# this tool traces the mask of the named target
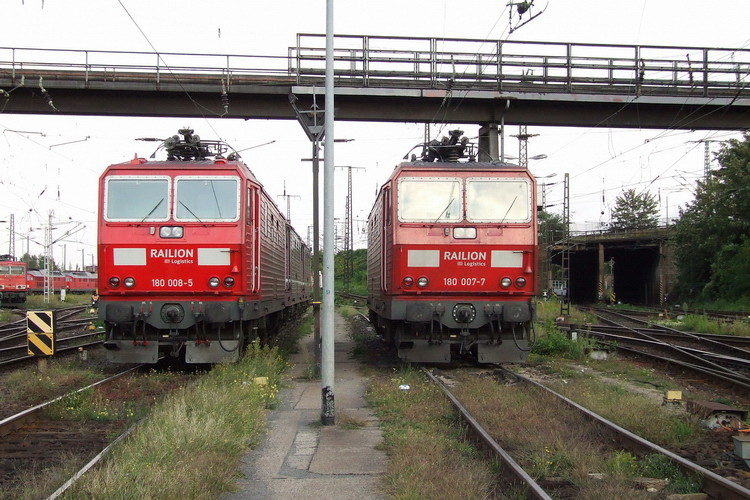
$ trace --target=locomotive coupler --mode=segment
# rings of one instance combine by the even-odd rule
[[[429,343],[443,343],[443,326],[439,316],[437,312],[433,313],[434,318],[430,320],[430,332]],[[435,340],[435,323],[437,323],[439,327],[439,331],[437,336],[437,340]]]

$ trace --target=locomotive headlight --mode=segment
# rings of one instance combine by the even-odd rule
[[[159,236],[162,238],[182,238],[184,234],[184,229],[180,226],[161,226],[159,232]]]
[[[526,279],[523,277],[517,277],[515,283],[518,288],[523,288],[526,284]]]
[[[454,227],[453,230],[453,237],[456,239],[475,239],[477,235],[477,231],[475,227]]]
[[[500,284],[502,288],[506,288],[506,289],[510,287],[512,283],[512,281],[509,277],[505,277],[501,279]]]
[[[419,277],[417,281],[417,285],[421,288],[425,288],[428,284],[428,278],[424,276],[420,277]]]
[[[218,288],[220,284],[220,281],[218,277],[211,277],[208,282],[209,287],[212,288]]]
[[[133,277],[126,277],[123,282],[125,287],[128,288],[133,288],[135,285],[135,281]]]
[[[229,276],[228,276],[224,278],[223,282],[225,287],[229,288],[233,287],[235,283],[235,279],[233,277]]]
[[[407,276],[403,278],[402,282],[404,287],[410,287],[414,284],[414,280],[411,276]]]
[[[119,287],[120,283],[120,278],[118,277],[110,277],[108,282],[110,287],[112,288],[116,288]]]

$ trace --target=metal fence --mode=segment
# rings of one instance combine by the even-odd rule
[[[441,90],[493,90],[505,92],[566,93],[744,98],[749,97],[750,49],[711,48],[663,46],[560,43],[517,41],[337,35],[333,38],[336,86],[387,88],[423,88]],[[157,87],[166,82],[219,82],[229,88],[246,84],[279,85],[323,84],[325,71],[325,34],[298,34],[295,46],[284,56],[133,52],[0,47],[0,78],[18,86],[23,78],[66,79],[79,82],[85,89],[94,82],[138,81]]]

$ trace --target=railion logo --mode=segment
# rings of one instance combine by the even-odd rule
[[[449,251],[445,251],[443,255],[443,260],[469,261],[469,260],[473,261],[486,260],[487,258],[487,253],[484,251],[457,251],[453,252]]]
[[[168,248],[166,249],[150,249],[150,258],[194,258],[194,249],[172,248]]]

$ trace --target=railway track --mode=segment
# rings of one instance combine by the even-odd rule
[[[80,313],[88,309],[86,306],[77,306],[68,308],[58,309],[55,325],[55,354],[79,350],[101,345],[103,332],[101,328],[91,330],[93,318],[74,318]],[[26,317],[0,326],[0,367],[21,363],[36,358],[28,354],[28,347]]]
[[[508,376],[520,381],[525,386],[542,392],[543,396],[530,396],[539,400],[539,412],[550,411],[549,403],[545,403],[547,398],[552,398],[563,403],[572,412],[582,414],[597,430],[589,429],[590,439],[599,441],[595,448],[600,451],[607,446],[612,454],[623,449],[639,456],[648,455],[658,455],[675,464],[689,476],[700,478],[702,490],[713,498],[732,499],[743,499],[750,498],[750,490],[678,455],[675,453],[646,440],[596,414],[528,377],[500,368]],[[451,401],[473,435],[505,465],[504,469],[512,473],[512,483],[525,485],[528,496],[534,498],[550,498],[562,496],[584,494],[575,492],[576,485],[561,481],[557,478],[542,478],[536,481],[525,469],[529,464],[522,450],[515,450],[523,459],[518,460],[500,446],[493,438],[497,430],[490,427],[483,428],[480,419],[492,420],[491,416],[474,417],[450,388],[432,373],[425,371],[430,379],[439,386]],[[608,479],[595,474],[593,480],[606,484]],[[561,485],[568,491],[563,494],[558,491]]]
[[[114,444],[128,434],[147,411],[155,398],[186,382],[190,374],[167,375],[161,384],[154,382],[152,373],[148,372],[149,380],[141,380],[140,366],[135,366],[99,381],[6,417],[0,420],[0,493],[0,498],[16,498],[15,494],[32,484],[40,489],[39,496],[47,498],[56,488],[60,488],[51,498],[62,492],[67,486],[60,487],[61,470],[70,470],[69,462],[77,466],[74,479],[96,464]]]
[[[591,310],[587,311],[601,320],[605,325],[568,325],[567,329],[582,331],[611,347],[685,368],[717,380],[724,384],[728,383],[740,390],[750,390],[750,350],[746,339],[727,336],[723,338],[716,335],[706,336],[660,326],[645,320],[614,311]]]
[[[56,465],[56,459],[60,453],[69,452],[80,453],[91,456],[100,452],[107,444],[107,434],[113,430],[113,425],[92,425],[87,423],[51,418],[50,414],[55,405],[72,401],[81,395],[96,388],[102,388],[134,372],[139,367],[135,367],[46,402],[32,407],[0,420],[0,489],[10,489],[19,478],[19,473],[29,470],[35,470]]]

